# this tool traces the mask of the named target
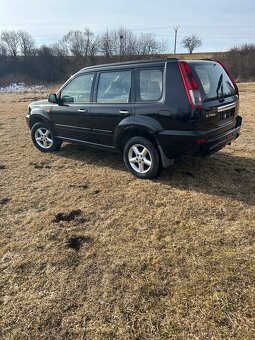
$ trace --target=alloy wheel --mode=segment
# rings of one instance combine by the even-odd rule
[[[44,149],[48,149],[52,147],[53,143],[53,139],[50,130],[49,130],[46,128],[40,127],[42,128],[38,128],[35,132],[35,138],[36,142],[40,147]]]
[[[128,154],[128,159],[129,163],[132,168],[132,169],[141,174],[147,173],[151,168],[152,164],[152,157],[149,151],[144,145],[138,144],[134,144],[134,145],[130,147]]]

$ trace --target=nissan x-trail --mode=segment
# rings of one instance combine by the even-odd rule
[[[125,62],[88,67],[81,70],[70,78],[59,90],[56,94],[50,94],[47,100],[36,101],[30,104],[26,118],[30,129],[34,145],[42,152],[58,151],[63,141],[74,142],[79,142],[89,146],[98,147],[108,150],[115,150],[122,153],[125,164],[129,171],[139,178],[146,179],[156,177],[162,168],[171,165],[176,157],[187,155],[194,156],[198,155],[205,156],[217,151],[229,144],[239,136],[242,119],[238,114],[239,108],[239,95],[237,86],[233,78],[221,63],[211,60],[195,60],[162,59],[156,60]]]

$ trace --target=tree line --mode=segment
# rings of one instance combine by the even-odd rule
[[[82,30],[74,30],[70,31],[54,44],[50,45],[44,45],[37,47],[34,39],[28,32],[20,30],[16,31],[2,31],[0,34],[0,84],[3,85],[21,81],[28,82],[43,82],[61,82],[83,67],[96,64],[119,61],[163,57],[165,54],[167,47],[166,41],[157,39],[155,35],[151,33],[146,33],[136,34],[130,29],[119,27],[118,29],[112,30],[107,30],[99,35],[94,34],[89,28]],[[241,81],[255,81],[255,44],[246,44],[238,47],[235,47],[223,54],[215,54],[214,58],[223,61],[234,77]],[[191,54],[195,48],[199,47],[202,43],[199,37],[195,35],[183,39],[182,44]]]
[[[255,44],[242,44],[244,45],[234,47],[229,50],[222,60],[227,66],[231,73],[237,81],[255,81]]]
[[[99,63],[106,63],[108,62],[157,57],[166,51],[166,42],[162,40],[158,40],[154,34],[150,33],[143,33],[138,35],[129,29],[121,27],[115,30],[107,30],[100,35],[96,35],[88,28],[82,31],[78,30],[72,30],[65,35],[56,43],[48,46],[44,45],[37,47],[33,38],[28,32],[20,30],[18,31],[3,31],[0,35],[0,78],[4,79],[8,79],[15,75],[25,79],[36,79],[37,81],[56,82],[64,79],[71,74],[83,67]]]

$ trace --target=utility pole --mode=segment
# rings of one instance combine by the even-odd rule
[[[175,26],[174,28],[175,32],[175,36],[174,49],[174,54],[176,54],[176,50],[177,38],[177,33],[180,26]]]

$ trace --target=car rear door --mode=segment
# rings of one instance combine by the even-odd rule
[[[107,146],[113,146],[114,142],[114,132],[120,121],[133,114],[134,110],[134,105],[132,95],[132,69],[117,69],[113,70],[98,72],[92,106],[90,106],[89,115],[91,123],[91,142]]]

